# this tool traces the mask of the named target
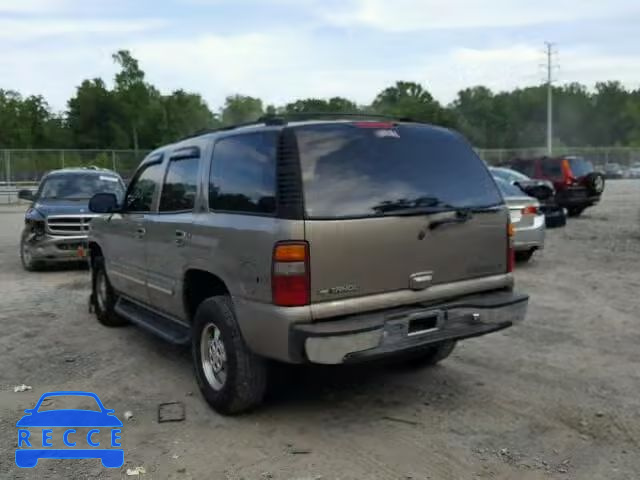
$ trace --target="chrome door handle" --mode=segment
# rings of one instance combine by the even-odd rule
[[[184,231],[180,230],[176,230],[175,233],[175,242],[177,246],[184,246],[186,242],[186,241],[189,237],[188,233]]]
[[[135,232],[135,237],[137,238],[141,238],[145,236],[146,234],[146,229],[142,227],[138,227]]]

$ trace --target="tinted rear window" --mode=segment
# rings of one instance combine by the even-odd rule
[[[495,178],[496,182],[500,190],[504,197],[520,197],[527,195],[518,187],[500,178]]]
[[[308,218],[336,218],[374,216],[386,206],[419,203],[424,197],[434,197],[455,207],[475,207],[495,205],[503,201],[485,165],[466,142],[457,134],[436,128],[414,125],[403,125],[392,128],[364,128],[350,124],[325,124],[300,127],[296,129],[302,171],[306,214]]]
[[[571,170],[574,177],[580,177],[585,176],[593,172],[594,168],[592,164],[582,158],[570,158],[568,159],[570,166]]]

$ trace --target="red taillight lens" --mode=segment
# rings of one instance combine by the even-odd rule
[[[308,305],[310,301],[309,246],[306,242],[279,242],[274,249],[272,267],[272,299],[274,304],[280,306],[301,306]]]
[[[513,272],[515,264],[515,251],[513,243],[513,238],[515,234],[515,229],[513,225],[509,222],[507,226],[507,273]]]
[[[538,207],[534,206],[528,206],[524,208],[521,210],[522,215],[537,215],[539,210],[538,211]]]

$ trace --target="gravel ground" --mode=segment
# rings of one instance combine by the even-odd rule
[[[239,418],[223,418],[209,409],[197,391],[187,351],[170,346],[136,328],[106,329],[87,312],[89,273],[85,270],[66,269],[29,274],[21,269],[17,251],[23,209],[0,207],[0,462],[0,478],[127,478],[126,469],[141,466],[147,471],[141,478],[286,479],[640,479],[640,324],[638,320],[640,233],[640,181],[609,181],[602,203],[560,230],[549,231],[546,251],[516,271],[518,289],[532,295],[526,323],[498,334],[463,342],[452,357],[436,368],[420,370],[375,365],[347,369],[286,367],[278,370],[278,384],[262,410]],[[42,460],[34,470],[19,470],[13,462],[17,441],[16,421],[44,392],[57,390],[92,390],[123,420],[125,410],[134,414],[124,427],[125,467],[114,470],[103,469],[97,460],[70,461]],[[184,402],[187,420],[177,423],[157,423],[158,404],[173,401]],[[14,385],[32,385],[32,391],[13,393]]]

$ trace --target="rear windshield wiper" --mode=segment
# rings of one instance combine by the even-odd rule
[[[399,216],[410,215],[431,214],[452,211],[457,211],[459,207],[455,207],[435,197],[421,197],[413,200],[401,200],[394,202],[385,202],[373,208],[374,212],[379,215]]]

